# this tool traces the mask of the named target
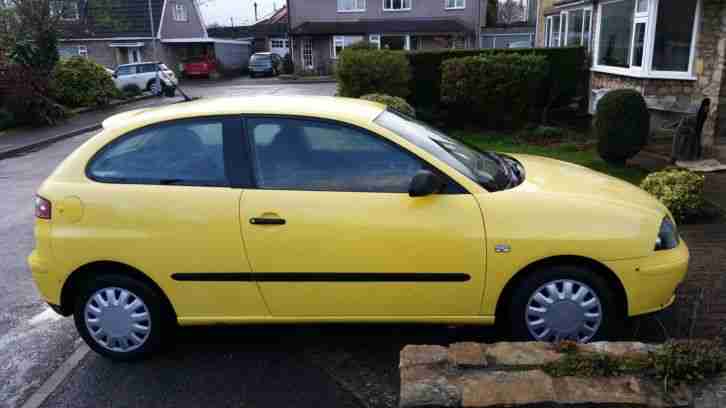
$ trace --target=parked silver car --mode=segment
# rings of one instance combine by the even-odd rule
[[[146,62],[142,63],[124,64],[117,67],[113,74],[113,79],[118,89],[123,89],[128,85],[132,84],[137,86],[142,90],[152,91],[157,75],[157,70],[159,71],[158,75],[161,81],[162,87],[166,88],[168,87],[175,88],[178,84],[178,80],[173,72],[163,63]]]

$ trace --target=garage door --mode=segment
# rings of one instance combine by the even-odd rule
[[[282,57],[283,57],[289,53],[289,39],[285,38],[270,38],[270,51],[277,54]]]

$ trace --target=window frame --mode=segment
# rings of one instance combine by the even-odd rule
[[[80,45],[77,47],[78,55],[79,56],[84,58],[88,58],[88,47],[85,45]]]
[[[238,188],[249,188],[253,181],[248,144],[243,141],[246,133],[243,119],[238,115],[212,115],[206,116],[166,120],[150,124],[133,129],[116,137],[95,152],[85,164],[84,173],[87,179],[93,182],[104,184],[129,185],[145,185],[169,187]],[[217,184],[207,183],[183,182],[168,184],[164,184],[158,181],[139,179],[119,179],[99,177],[93,174],[91,170],[92,165],[106,152],[121,143],[146,131],[186,123],[205,122],[217,120],[222,124],[222,137],[223,163],[225,171],[226,182]]]
[[[249,157],[249,168],[251,176],[251,183],[250,188],[262,190],[273,191],[308,192],[368,194],[408,194],[408,192],[396,193],[373,191],[350,191],[311,189],[288,189],[259,187],[258,176],[256,167],[257,159],[257,154],[254,137],[250,133],[248,124],[250,120],[261,119],[276,119],[299,120],[343,127],[362,133],[391,146],[421,163],[423,169],[431,170],[445,181],[445,189],[436,194],[471,194],[468,190],[440,169],[415,153],[396,142],[371,130],[353,124],[332,119],[299,115],[275,114],[242,114],[244,132],[243,137],[246,142]]]
[[[699,38],[699,28],[702,22],[703,0],[696,0],[696,4],[690,49],[688,71],[658,71],[652,67],[658,19],[658,11],[661,0],[640,0],[648,1],[647,12],[637,12],[638,0],[633,0],[633,15],[632,32],[630,42],[629,68],[618,67],[599,64],[600,48],[600,40],[602,25],[602,8],[607,5],[628,0],[609,0],[601,2],[598,6],[596,30],[593,40],[594,42],[592,71],[638,78],[685,80],[693,81],[698,80],[694,71],[696,57],[696,48]],[[636,32],[636,25],[645,23],[645,36],[642,65],[638,67],[632,65]]]
[[[173,21],[178,22],[188,22],[189,20],[188,16],[188,12],[185,4],[175,2],[172,10],[172,15]]]
[[[571,46],[584,46],[589,53],[592,48],[591,44],[593,35],[592,17],[594,8],[590,5],[586,6],[574,7],[560,11],[559,13],[550,14],[545,16],[545,47],[550,48],[555,48]],[[573,45],[569,44],[569,34],[570,22],[573,21],[570,14],[581,11],[583,14],[582,26],[580,28],[580,44]],[[553,28],[553,22],[555,17],[559,17],[558,34],[558,41],[555,46],[552,41],[555,35]],[[586,23],[589,23],[589,30],[585,31]],[[585,35],[589,32],[589,37]]]
[[[336,51],[336,47],[339,46],[341,47],[341,51],[346,48],[345,39],[347,37],[360,37],[360,40],[356,42],[366,42],[366,35],[333,35],[331,39],[331,45],[332,43],[331,52],[331,58],[337,61],[338,57],[338,52]],[[350,46],[356,43],[354,43],[347,45]]]
[[[354,6],[358,5],[359,4],[357,3],[362,1],[364,7],[360,8],[356,7],[352,9],[341,9],[340,4],[340,0],[337,0],[337,12],[340,13],[358,13],[365,12],[367,9],[367,0],[353,0],[353,1]]]
[[[462,10],[466,8],[466,0],[444,0],[444,9],[447,10]],[[448,6],[449,2],[450,2],[453,1],[454,5],[455,6]],[[456,4],[460,2],[462,6],[457,6]]]
[[[386,12],[401,12],[410,11],[412,10],[412,6],[413,0],[400,0],[402,5],[406,3],[408,4],[408,8],[386,8],[386,2],[389,1],[391,2],[391,6],[393,6],[393,2],[396,0],[382,0],[383,6],[382,10]]]

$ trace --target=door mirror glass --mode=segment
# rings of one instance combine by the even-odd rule
[[[420,170],[412,179],[409,189],[409,195],[412,197],[421,197],[440,192],[444,186],[444,182],[439,176],[428,170]]]

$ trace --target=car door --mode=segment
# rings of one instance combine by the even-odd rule
[[[136,73],[136,66],[121,66],[117,68],[115,73],[116,77],[115,79],[117,83],[117,87],[121,90],[125,86],[132,82],[133,75]]]
[[[378,135],[340,123],[310,119],[271,117],[250,117],[246,122],[246,133],[252,149],[256,187],[245,191],[240,202],[242,233],[252,268],[267,304],[274,316],[355,316],[359,317],[473,316],[478,314],[483,291],[484,234],[481,214],[475,198],[450,179],[444,192],[425,197],[411,198],[408,193],[410,181],[418,171],[430,166],[416,156]]]
[[[75,225],[57,234],[74,238],[58,240],[60,251],[72,254],[87,253],[81,249],[91,244],[95,249],[93,254],[106,253],[105,259],[120,260],[151,276],[169,297],[180,320],[189,323],[217,322],[247,316],[263,316],[268,314],[256,284],[252,281],[240,234],[238,205],[243,185],[237,163],[244,163],[240,138],[242,128],[239,117],[210,117],[173,121],[141,128],[121,137],[104,148],[91,161],[85,173],[95,182],[83,184],[88,188],[77,192],[83,204],[85,225],[74,232]]]

